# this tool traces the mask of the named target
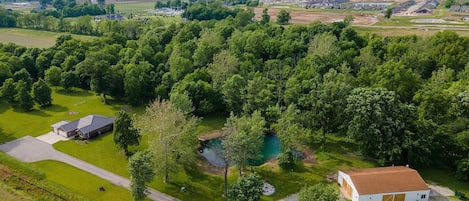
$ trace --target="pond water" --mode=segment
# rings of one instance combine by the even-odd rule
[[[206,146],[201,154],[210,164],[216,167],[225,167],[225,162],[219,154],[223,153],[223,148],[222,144],[221,139],[217,138],[216,139],[212,139],[208,141]],[[271,159],[275,158],[281,151],[280,140],[276,135],[272,134],[266,134],[264,137],[264,144],[261,150],[262,156],[260,161],[253,162],[254,165],[260,165]]]

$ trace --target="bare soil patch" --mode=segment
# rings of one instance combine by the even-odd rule
[[[291,23],[296,24],[308,24],[313,22],[318,21],[325,23],[331,23],[343,20],[348,14],[335,13],[319,12],[303,10],[289,10],[291,18]],[[371,25],[376,23],[376,19],[372,16],[366,15],[356,14],[353,15],[354,19],[353,24],[358,25]],[[281,9],[269,8],[268,13],[271,17],[271,21],[276,21],[279,13]],[[255,15],[254,19],[259,20],[262,18],[262,14],[263,8],[254,8]]]

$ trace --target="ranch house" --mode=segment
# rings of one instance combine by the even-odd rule
[[[341,187],[340,190],[345,196],[345,197],[354,201],[428,201],[430,192],[429,188],[416,170],[402,166],[394,166],[390,167],[372,168],[367,169],[344,171],[338,171],[338,182]]]
[[[61,121],[55,124],[51,125],[53,132],[57,134],[68,138],[74,136],[78,134],[85,139],[89,139],[113,129],[113,124],[115,117],[106,117],[99,115],[89,115],[79,119],[71,122],[67,121]]]

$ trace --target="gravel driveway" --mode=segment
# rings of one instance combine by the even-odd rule
[[[0,145],[0,150],[24,162],[35,162],[45,160],[54,160],[63,162],[95,175],[116,185],[124,187],[128,189],[130,188],[130,181],[126,178],[120,176],[88,163],[58,151],[53,148],[52,145],[30,136],[26,136],[19,139]],[[166,201],[179,201],[177,199],[153,189],[149,189],[150,194],[148,196],[151,200]]]

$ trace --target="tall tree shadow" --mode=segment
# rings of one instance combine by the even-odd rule
[[[13,134],[5,133],[1,127],[0,129],[0,144],[4,144],[5,143],[16,139],[14,135],[13,137]]]
[[[54,104],[49,106],[43,107],[40,109],[42,110],[54,112],[64,112],[68,110],[68,108],[60,105],[56,105]]]

